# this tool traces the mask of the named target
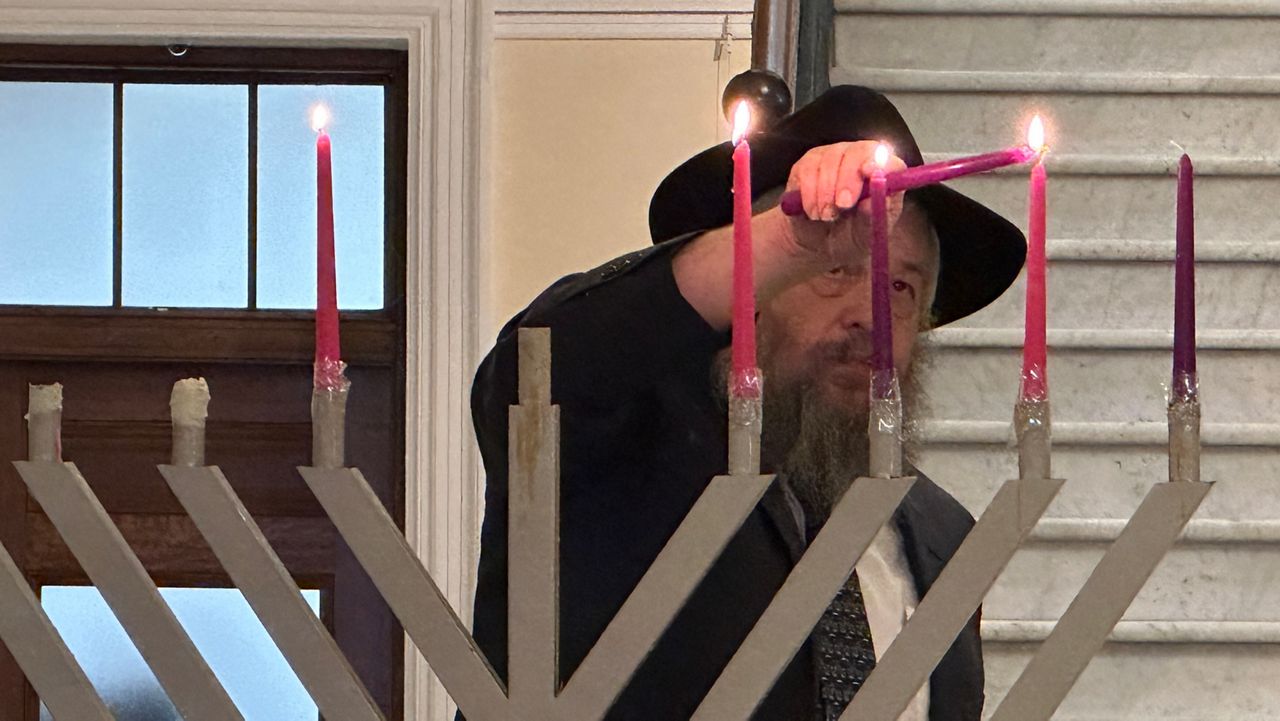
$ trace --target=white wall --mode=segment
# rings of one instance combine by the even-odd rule
[[[523,307],[543,288],[567,273],[589,269],[611,258],[649,244],[647,213],[649,200],[658,183],[676,164],[722,139],[725,128],[719,98],[726,80],[749,66],[749,40],[739,39],[716,61],[716,39],[555,39],[501,38],[495,41],[492,63],[493,96],[491,174],[492,238],[485,275],[488,332],[480,337],[489,341],[500,324]]]

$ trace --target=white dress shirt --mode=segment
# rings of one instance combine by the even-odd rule
[[[879,532],[856,566],[877,661],[881,658],[915,610],[918,603],[918,596],[903,548],[901,537],[891,520]],[[929,708],[929,684],[925,683],[898,721],[927,721]]]
[[[897,636],[918,605],[918,596],[897,528],[892,520],[883,526],[857,564],[856,569],[870,628],[875,656],[879,660]],[[898,721],[928,721],[930,700],[928,682],[920,689]],[[806,524],[804,511],[789,484],[783,482],[781,486],[799,528],[801,537],[805,537]]]

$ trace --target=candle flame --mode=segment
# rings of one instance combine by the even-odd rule
[[[891,147],[884,143],[879,143],[874,153],[874,158],[875,162],[879,168],[884,169],[887,165],[891,152]]]
[[[750,105],[745,101],[740,101],[735,109],[734,118],[734,124],[732,136],[732,141],[735,145],[743,139],[749,129],[751,121]]]
[[[323,132],[330,120],[330,113],[327,107],[322,104],[318,104],[312,108],[311,117],[311,126],[315,132]]]
[[[1038,152],[1042,152],[1045,148],[1045,131],[1043,122],[1040,115],[1036,114],[1033,118],[1029,125],[1027,133],[1027,145],[1032,149]]]

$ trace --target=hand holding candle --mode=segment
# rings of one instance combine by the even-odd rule
[[[1002,167],[1029,162],[1039,156],[1038,146],[1019,145],[995,152],[958,158],[907,168],[886,174],[886,194],[890,196],[913,189],[973,174],[985,172]],[[800,191],[788,191],[780,198],[780,208],[786,216],[799,216],[805,213]],[[869,196],[869,186],[864,186],[860,200]]]

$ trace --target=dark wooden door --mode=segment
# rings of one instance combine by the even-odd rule
[[[402,631],[364,573],[359,568],[294,467],[310,463],[311,324],[308,318],[247,319],[230,314],[171,317],[148,324],[144,313],[127,316],[26,315],[0,320],[5,339],[0,366],[0,451],[5,461],[24,459],[27,383],[64,383],[63,457],[75,462],[159,586],[231,586],[228,578],[154,466],[167,462],[170,439],[168,399],[173,381],[201,375],[209,381],[212,397],[207,434],[207,461],[221,467],[300,585],[322,590],[322,613],[342,647],[390,719],[402,716]],[[344,319],[352,385],[347,422],[348,464],[360,467],[395,517],[403,519],[403,379],[398,322],[359,317]],[[0,537],[36,586],[89,584],[86,577],[9,463],[0,463]],[[7,651],[0,649],[0,720],[34,721],[39,703]],[[214,347],[224,349],[222,358],[212,359]]]

